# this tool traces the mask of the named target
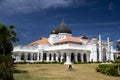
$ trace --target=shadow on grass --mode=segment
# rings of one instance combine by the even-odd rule
[[[27,73],[27,71],[20,70],[14,69],[14,73]]]

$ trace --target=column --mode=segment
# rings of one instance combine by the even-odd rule
[[[39,61],[39,51],[37,54],[37,61]]]
[[[61,54],[60,61],[61,62],[63,62],[63,53],[59,53]]]
[[[108,36],[107,38],[107,43],[108,43],[107,47],[106,60],[110,60],[110,41]]]
[[[81,62],[83,62],[83,53],[81,53]]]
[[[87,62],[91,61],[90,60],[90,55],[91,54],[87,53]]]
[[[101,39],[101,35],[99,35],[99,44],[98,42],[99,46],[99,61],[102,61],[102,50]]]
[[[71,53],[68,53],[67,51],[66,56],[66,62],[63,64],[71,64]]]
[[[49,53],[47,53],[47,61],[48,63],[50,59],[49,58]]]
[[[27,62],[28,58],[28,53],[25,53],[25,62]]]
[[[58,56],[59,56],[57,52],[56,57],[56,62],[58,62]]]
[[[115,60],[114,55],[115,57],[115,53],[113,51],[113,46],[111,46],[110,53],[111,51],[110,57],[112,58],[110,58],[113,62]]]
[[[43,52],[41,52],[40,56],[40,60],[42,63],[43,59]]]
[[[31,62],[33,62],[33,53],[31,53]]]
[[[76,52],[75,55],[75,62],[78,62],[78,56]]]
[[[17,53],[13,53],[15,54],[15,61],[18,62],[17,57],[18,59],[18,57]]]
[[[20,51],[18,55],[19,57],[19,61],[21,61],[21,55]]]

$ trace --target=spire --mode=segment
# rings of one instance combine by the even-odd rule
[[[101,41],[101,35],[99,35],[99,41]]]
[[[107,37],[107,41],[109,44],[110,40],[109,37]]]
[[[61,24],[64,24],[64,20],[63,18]]]

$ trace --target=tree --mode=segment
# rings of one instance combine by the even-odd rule
[[[3,24],[0,24],[0,67],[1,65],[0,70],[0,80],[2,79],[3,80],[13,80],[12,65],[12,59],[11,55],[13,48],[13,47],[12,43],[15,42],[19,41],[17,37],[17,34],[14,30],[14,25],[7,26]]]

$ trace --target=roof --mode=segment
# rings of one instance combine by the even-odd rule
[[[93,42],[94,41],[90,40],[86,43],[89,44],[93,44]]]
[[[53,44],[67,43],[68,42],[75,43],[82,44],[82,41],[81,43],[79,38],[75,38],[75,37],[70,36],[66,38],[59,41]]]
[[[30,45],[38,44],[49,45],[48,38],[45,38],[43,37],[38,40],[29,44]]]
[[[84,35],[85,36],[81,36],[77,38],[84,39],[88,39],[88,37]]]

